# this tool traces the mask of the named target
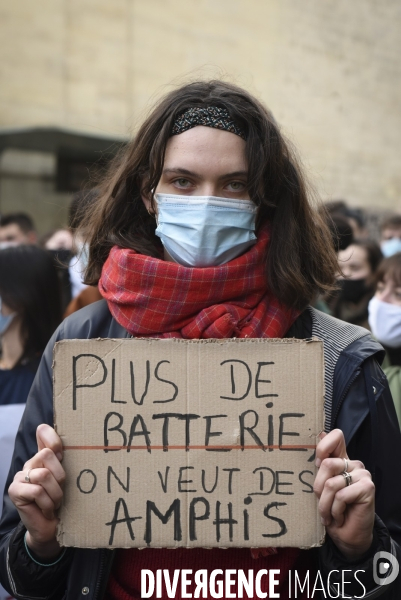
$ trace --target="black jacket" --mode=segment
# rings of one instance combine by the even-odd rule
[[[362,460],[374,476],[376,487],[376,522],[372,547],[357,564],[347,561],[339,552],[329,538],[316,553],[323,579],[332,569],[365,570],[359,577],[369,591],[365,598],[399,599],[401,595],[401,575],[389,586],[377,586],[373,580],[373,557],[376,552],[384,550],[401,559],[401,483],[395,468],[401,461],[401,436],[392,400],[385,377],[378,363],[383,357],[383,349],[367,332],[365,336],[351,343],[342,353],[337,363],[334,376],[332,420],[328,428],[340,428],[344,431],[349,457]],[[53,567],[40,567],[26,555],[23,542],[24,530],[14,506],[6,494],[0,529],[0,580],[4,587],[18,599],[75,600],[83,596],[95,600],[99,600],[103,597],[115,552],[105,549],[68,549],[63,559]],[[128,333],[112,318],[105,302],[101,301],[79,311],[64,321],[55,333],[45,352],[30,394],[18,434],[7,487],[16,472],[22,470],[24,463],[37,452],[36,427],[43,422],[53,426],[52,381],[52,354],[54,343],[61,339],[82,338],[116,338],[129,337]],[[307,338],[311,336],[312,328],[310,313],[306,311],[296,320],[286,337]],[[344,587],[348,597],[352,595],[361,596],[363,589],[355,586]],[[332,598],[338,592],[332,591]]]

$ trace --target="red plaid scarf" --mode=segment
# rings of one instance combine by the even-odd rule
[[[116,321],[134,336],[195,339],[236,337],[243,338],[283,337],[300,312],[286,308],[268,291],[264,262],[265,253],[269,242],[269,231],[263,230],[259,235],[257,243],[243,255],[221,266],[204,268],[192,268],[139,254],[132,250],[113,247],[104,265],[99,283],[99,289]]]
[[[283,307],[268,290],[264,262],[265,253],[269,242],[269,232],[265,230],[260,232],[257,243],[243,255],[221,266],[206,268],[191,268],[139,254],[134,251],[113,247],[104,265],[99,283],[99,290],[108,303],[110,311],[119,324],[136,337],[174,337],[187,339],[245,337],[255,338],[262,337],[283,337],[298,315],[298,311]],[[107,598],[122,600],[127,597],[122,591],[121,582],[117,577],[119,594],[114,594],[115,579],[114,571],[119,564],[132,585],[139,572],[137,562],[132,560],[136,550],[124,551],[130,565],[136,564],[136,571],[132,575],[120,559],[116,561],[109,583]],[[301,554],[301,550],[291,549],[284,555],[280,555],[279,560],[283,567],[288,558],[292,569]],[[276,548],[253,548],[250,553],[255,559],[277,553]],[[145,565],[149,567],[148,561],[156,555],[154,550],[147,550]],[[164,558],[159,567],[167,568],[167,562]],[[226,556],[232,559],[232,552]],[[140,596],[129,594],[130,598]],[[284,570],[287,577],[287,566]]]

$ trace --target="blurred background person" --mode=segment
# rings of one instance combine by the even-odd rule
[[[348,223],[352,230],[355,239],[365,239],[368,235],[366,227],[366,222],[364,211],[359,208],[352,208],[343,200],[327,201],[324,206],[329,215],[334,219],[338,217],[343,217]]]
[[[401,251],[401,214],[393,214],[382,221],[380,229],[381,237],[380,243],[382,252],[385,257],[391,256]]]
[[[74,242],[73,246],[74,252],[69,264],[69,273],[71,285],[71,295],[73,299],[77,296],[87,287],[84,283],[84,274],[88,261],[88,250],[85,244],[85,240],[82,231],[82,225],[85,218],[86,210],[90,205],[93,198],[92,192],[82,192],[75,193],[71,202],[69,212],[69,227],[72,233]]]
[[[373,334],[386,350],[386,357],[382,366],[387,377],[395,405],[398,419],[401,426],[401,251],[383,260],[376,273],[376,292],[369,304],[369,323]]]
[[[0,250],[0,439],[0,489],[3,490],[11,459],[15,437],[29,391],[37,370],[42,353],[53,332],[61,321],[61,308],[58,276],[51,257],[45,250],[35,246],[23,245]]]
[[[99,291],[96,286],[89,286],[84,283],[85,270],[88,262],[89,254],[88,246],[85,241],[85,219],[88,215],[88,210],[94,203],[98,195],[96,189],[75,194],[70,206],[69,217],[69,226],[74,238],[75,255],[71,259],[69,265],[69,274],[71,285],[71,300],[64,313],[65,318],[74,312],[92,303],[102,299]]]
[[[355,240],[345,249],[339,250],[338,255],[339,267],[338,290],[329,296],[327,302],[333,316],[353,324],[369,328],[368,319],[368,304],[374,293],[375,273],[382,259],[382,254],[380,248],[376,242],[369,240]]]
[[[5,214],[0,217],[0,249],[10,246],[14,246],[22,244],[37,244],[37,236],[35,226],[31,217],[26,213],[19,212],[21,213],[13,213]]]
[[[61,298],[62,308],[63,314],[72,298],[72,289],[69,270],[69,265],[74,253],[73,248],[74,247],[73,234],[69,228],[60,228],[62,229],[53,230],[44,235],[40,240],[40,246],[46,249],[52,257],[59,278]]]
[[[44,235],[40,240],[40,245],[45,248],[52,251],[66,250],[72,253],[73,245],[73,236],[71,232],[68,228],[62,228],[60,229],[53,230]]]
[[[354,240],[354,232],[348,220],[342,214],[334,214],[332,215],[328,214],[324,215],[322,211],[319,212],[323,215],[328,226],[331,234],[333,247],[337,253],[342,250],[345,250]]]
[[[327,225],[331,235],[331,242],[337,254],[350,246],[354,240],[354,235],[352,227],[346,217],[339,213],[330,214],[326,205],[322,204],[317,211],[327,224]],[[317,309],[328,314],[332,314],[332,311],[330,307],[330,301],[332,294],[328,295],[322,295],[317,298],[313,305]]]

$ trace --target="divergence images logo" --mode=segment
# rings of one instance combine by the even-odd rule
[[[377,585],[389,585],[395,580],[399,573],[399,564],[396,558],[391,554],[385,551],[381,551],[375,554],[373,564],[373,576],[374,580]]]

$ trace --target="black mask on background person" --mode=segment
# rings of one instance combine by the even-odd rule
[[[338,282],[340,286],[339,295],[339,300],[347,302],[358,303],[368,291],[369,289],[366,283],[366,279],[343,279]]]

